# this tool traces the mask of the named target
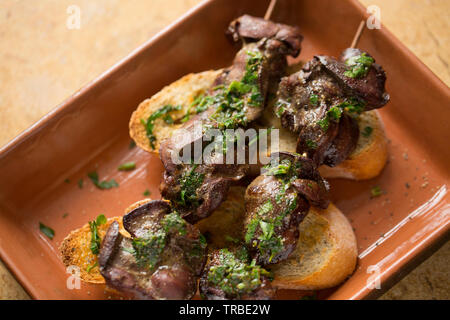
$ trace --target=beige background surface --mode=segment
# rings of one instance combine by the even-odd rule
[[[0,148],[75,91],[107,69],[149,38],[200,1],[195,0],[0,0]],[[359,0],[366,6],[374,4],[380,6],[382,23],[404,43],[436,74],[448,85],[450,84],[450,0]],[[450,247],[448,243],[384,295],[382,299],[450,299],[449,271]],[[0,261],[0,299],[23,299],[29,298]],[[71,31],[66,27],[67,9],[70,5],[78,5],[81,9],[81,29]]]

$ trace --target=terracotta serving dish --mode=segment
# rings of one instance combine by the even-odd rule
[[[128,122],[131,114],[140,101],[151,96],[164,86],[188,73],[228,66],[236,51],[223,34],[230,20],[244,13],[260,16],[264,14],[269,1],[231,0],[215,0],[202,3],[66,101],[0,151],[0,253],[3,260],[32,297],[39,299],[103,299],[109,296],[101,285],[82,285],[80,289],[69,290],[66,285],[68,274],[59,259],[57,248],[66,234],[102,213],[108,216],[122,215],[128,205],[142,198],[144,190],[149,189],[154,199],[159,197],[158,188],[162,167],[159,158],[135,148],[129,150]],[[366,30],[358,46],[370,52],[385,69],[388,76],[387,88],[392,100],[381,112],[389,141],[389,162],[380,176],[370,181],[360,182],[341,180],[330,181],[334,203],[347,215],[355,229],[360,255],[358,266],[352,277],[338,288],[321,293],[320,297],[332,299],[360,299],[379,295],[410,267],[416,264],[447,238],[450,221],[450,209],[448,188],[450,155],[448,121],[450,117],[450,90],[384,28],[377,30]],[[279,0],[272,17],[274,21],[300,26],[305,38],[300,60],[308,60],[315,54],[328,54],[336,56],[349,45],[359,23],[365,16],[365,10],[357,1],[311,0],[296,1]],[[116,178],[121,187],[103,191],[95,188],[85,174],[95,169],[102,179]],[[137,162],[137,169],[131,172],[117,172],[117,165],[129,160]],[[51,241],[39,231],[39,221],[55,229],[55,238]],[[377,266],[381,279],[381,289],[372,289],[368,284],[375,274],[371,266]],[[378,185],[386,193],[372,200],[370,189]],[[279,298],[298,298],[301,292],[285,291],[279,293]],[[84,178],[84,186],[81,190],[76,182]]]

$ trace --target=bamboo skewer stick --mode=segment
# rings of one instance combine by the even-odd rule
[[[350,48],[355,48],[357,45],[364,30],[365,22],[364,20],[360,22],[359,26],[351,44]]]
[[[365,22],[366,21],[362,20],[359,25],[356,33],[352,41],[350,48],[355,48],[357,45],[364,30]],[[269,20],[272,14],[274,9],[277,2],[277,0],[271,0],[264,16],[265,21],[266,20]]]
[[[271,16],[277,1],[278,0],[271,0],[264,16],[265,21],[266,20],[269,20]]]

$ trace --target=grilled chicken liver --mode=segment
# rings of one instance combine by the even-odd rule
[[[326,183],[320,176],[313,162],[301,155],[283,152],[272,155],[272,159],[278,159],[278,163],[272,163],[266,167],[267,171],[258,177],[248,186],[245,196],[246,207],[245,230],[245,242],[251,255],[258,264],[265,265],[279,262],[287,258],[296,247],[299,235],[298,226],[308,212],[310,205],[325,209],[329,206],[329,200],[327,194],[328,188]]]
[[[110,226],[103,240],[99,256],[99,265],[101,274],[105,278],[107,285],[133,298],[144,299],[191,299],[197,290],[197,280],[205,264],[207,253],[205,240],[197,228],[183,220],[171,207],[169,203],[160,200],[156,200],[140,206],[123,217],[124,228],[130,233],[131,238],[124,237],[119,231],[119,225],[116,221]]]
[[[248,15],[243,15],[229,24],[228,32],[236,42],[241,39],[245,39],[247,41],[257,41],[264,38],[273,39],[284,42],[286,46],[287,54],[297,57],[300,52],[302,39],[299,28],[277,23],[257,17],[255,17]]]
[[[368,53],[352,48],[344,50],[340,61],[328,56],[316,56],[310,61],[298,72],[282,79],[277,94],[276,113],[280,118],[283,126],[293,132],[299,134],[297,146],[297,152],[306,154],[318,165],[325,164],[329,166],[335,166],[348,157],[355,147],[359,136],[359,130],[354,117],[362,112],[382,107],[389,101],[389,96],[384,89],[386,78],[384,71]]]
[[[220,204],[224,200],[230,185],[245,176],[249,165],[233,164],[219,164],[217,160],[224,152],[223,143],[220,139],[215,141],[217,148],[209,153],[191,156],[188,161],[177,161],[190,150],[195,150],[195,142],[200,143],[200,151],[204,150],[205,135],[212,129],[216,129],[222,134],[228,129],[244,128],[251,122],[260,116],[267,102],[267,95],[271,87],[275,86],[284,72],[287,64],[286,55],[299,55],[302,38],[297,28],[279,24],[248,16],[242,16],[230,24],[229,32],[235,40],[244,39],[246,45],[237,53],[232,65],[221,73],[207,94],[197,99],[195,108],[202,112],[192,116],[184,125],[169,138],[161,143],[160,154],[165,170],[160,188],[163,197],[172,201],[175,207],[186,220],[193,223],[210,215]],[[230,142],[235,143],[234,137]]]
[[[213,250],[209,255],[207,264],[200,278],[199,287],[202,298],[212,300],[231,300],[235,299],[250,300],[265,300],[270,299],[274,296],[275,291],[271,286],[269,278],[270,274],[260,266],[256,265],[254,261],[250,261],[247,251],[244,246]]]

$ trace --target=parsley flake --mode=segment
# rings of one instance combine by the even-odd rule
[[[103,181],[99,181],[99,177],[97,172],[93,171],[95,172],[92,172],[88,173],[88,176],[93,183],[96,187],[102,190],[106,189],[110,189],[114,187],[118,187],[120,185],[113,179],[112,179],[109,181],[105,180]]]
[[[39,225],[40,231],[50,239],[52,240],[55,234],[55,233],[53,229],[47,226],[40,222],[39,221]]]

